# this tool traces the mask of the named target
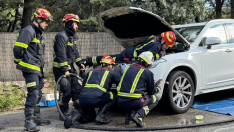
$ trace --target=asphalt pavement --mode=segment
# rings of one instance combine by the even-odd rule
[[[202,126],[197,127],[185,128],[172,129],[164,130],[164,127],[168,128],[176,126],[185,126],[185,127],[198,124],[210,123],[214,122],[234,119],[234,116],[222,114],[190,108],[189,111],[183,114],[172,114],[165,112],[166,111],[157,107],[148,114],[143,120],[146,124],[146,128],[150,128],[155,127],[163,129],[163,130],[156,130],[163,132],[230,132],[234,131],[234,121],[232,122],[217,124]],[[0,132],[21,132],[25,130],[23,130],[24,122],[24,112],[23,108],[19,108],[13,111],[4,112],[0,113]],[[59,132],[88,131],[99,131],[97,130],[88,130],[72,128],[66,129],[64,127],[63,122],[58,120],[59,115],[55,106],[50,107],[41,107],[41,118],[49,119],[52,123],[46,126],[40,126],[41,132]],[[110,119],[110,124],[100,125],[94,122],[86,124],[79,124],[77,121],[75,124],[82,127],[102,128],[114,128],[118,129],[127,128],[134,128],[132,129],[139,128],[135,124],[125,125],[124,123],[125,119],[125,115],[124,111],[116,106],[111,109],[107,114],[107,118]],[[223,96],[225,95],[234,96],[228,93],[234,93],[234,90],[229,90],[213,94],[207,94],[200,96],[194,98],[204,98],[212,97],[217,100],[218,95],[222,94]],[[201,121],[196,120],[195,115],[203,115],[204,119]],[[74,108],[73,107],[70,103],[70,108]]]
[[[204,111],[191,108],[189,111],[183,114],[179,114],[173,115],[165,113],[161,111],[157,111],[155,108],[144,120],[146,124],[146,128],[153,127],[159,127],[180,126],[203,123],[208,123],[218,121],[233,119],[233,117],[229,115],[225,115],[212,112]],[[23,108],[13,111],[0,113],[0,131],[9,132],[16,131],[14,132],[19,132],[23,131],[24,119]],[[53,123],[47,126],[40,126],[41,132],[63,132],[84,131],[90,131],[92,130],[75,129],[77,128],[64,129],[63,122],[58,120],[58,114],[57,110],[55,106],[51,107],[46,107],[41,109],[42,117],[48,119]],[[100,125],[94,122],[86,124],[82,124],[74,123],[81,126],[89,127],[106,128],[139,128],[134,124],[126,125],[124,124],[125,116],[124,112],[120,109],[116,108],[108,112],[107,117],[110,119],[110,123],[105,125]],[[162,130],[157,131],[166,131],[179,132],[186,131],[184,132],[191,131],[189,132],[196,131],[210,131],[215,132],[227,130],[229,132],[234,130],[234,122],[226,123],[206,126],[189,128],[178,129]],[[204,115],[203,121],[196,121],[195,116],[199,114],[200,115]],[[91,131],[97,131],[96,129]]]

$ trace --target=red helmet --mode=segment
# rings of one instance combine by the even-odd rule
[[[52,21],[52,19],[53,21],[52,16],[48,10],[44,8],[40,8],[36,10],[34,14],[34,17],[43,18],[49,21]]]
[[[70,20],[80,23],[80,21],[78,15],[72,14],[74,13],[70,13],[66,15],[65,15],[63,19],[63,22],[66,22]]]
[[[114,58],[113,60],[109,55],[105,55],[105,57],[104,55],[100,62],[101,63],[111,64],[115,64]]]
[[[163,32],[161,35],[161,36],[165,41],[168,46],[171,47],[173,46],[176,40],[175,34],[171,31],[166,31],[168,32]]]

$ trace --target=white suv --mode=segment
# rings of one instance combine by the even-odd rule
[[[162,88],[160,95],[164,101],[163,101],[174,113],[184,113],[190,108],[194,100],[194,96],[210,92],[233,88],[234,86],[234,19],[218,19],[207,22],[172,26],[159,16],[150,12],[138,8],[130,7],[121,7],[119,8],[114,8],[100,13],[97,17],[100,26],[119,42],[122,46],[126,47],[135,46],[147,39],[151,35],[160,35],[162,32],[172,30],[176,35],[177,41],[174,46],[166,51],[167,55],[154,62],[154,66],[150,69],[154,74],[155,80],[162,79],[164,84]]]

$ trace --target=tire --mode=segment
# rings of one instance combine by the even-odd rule
[[[189,74],[183,71],[173,71],[169,76],[167,80],[169,83],[169,84],[165,89],[163,94],[165,101],[166,104],[163,105],[169,105],[168,106],[170,110],[168,111],[175,113],[175,114],[179,114],[187,112],[190,108],[193,103],[194,99],[194,95],[195,91],[194,84]]]

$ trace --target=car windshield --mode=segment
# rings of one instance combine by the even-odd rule
[[[181,34],[187,41],[191,43],[194,42],[197,37],[201,31],[204,26],[194,26],[192,27],[184,27],[176,28],[174,29],[178,31],[177,32]]]

